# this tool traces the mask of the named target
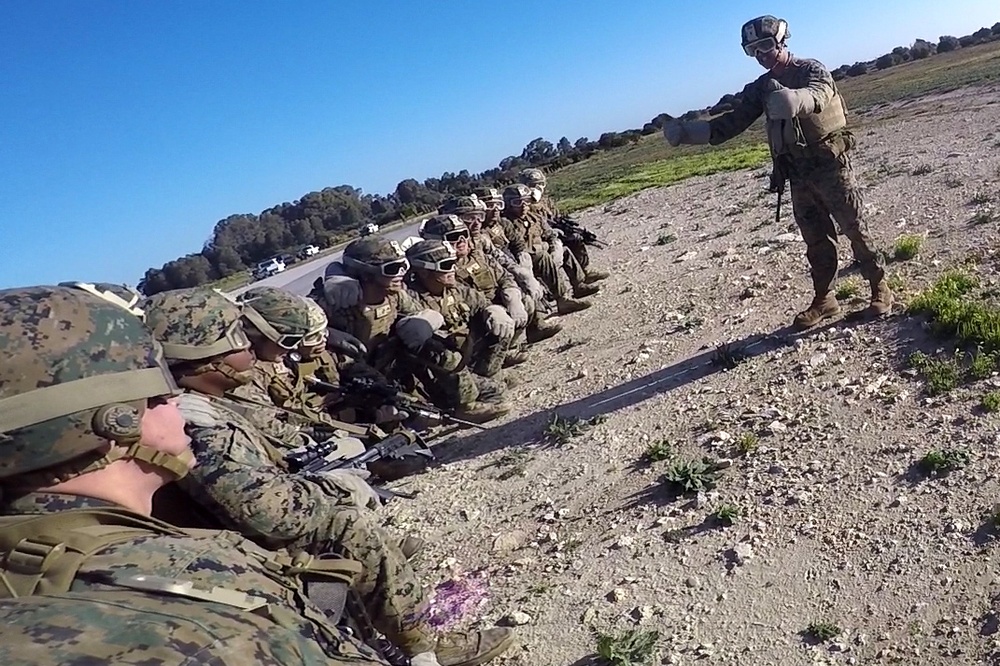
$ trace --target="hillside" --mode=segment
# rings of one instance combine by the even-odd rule
[[[517,369],[516,409],[488,433],[467,435],[441,444],[442,465],[398,483],[419,497],[387,507],[391,528],[414,532],[430,542],[417,567],[430,586],[447,580],[465,590],[460,626],[507,619],[521,626],[521,646],[501,663],[537,666],[592,664],[600,635],[657,632],[654,651],[633,663],[756,665],[841,664],[1000,664],[996,529],[1000,466],[996,358],[956,356],[953,337],[932,337],[926,318],[908,315],[902,302],[892,319],[852,326],[842,320],[801,335],[787,329],[792,315],[811,298],[803,247],[786,209],[780,224],[774,222],[773,195],[766,194],[766,167],[689,178],[580,211],[579,220],[611,243],[595,260],[614,271],[592,309],[571,316],[563,333],[538,347],[531,362]],[[1000,336],[997,237],[1000,211],[1000,89],[979,87],[942,92],[865,112],[854,161],[866,195],[866,213],[874,238],[892,256],[889,274],[905,303],[955,266],[979,280],[977,326]],[[842,244],[840,295],[848,309],[863,308],[867,288],[849,273],[849,248]],[[668,477],[713,485],[711,470],[719,472],[713,488],[677,495]],[[594,419],[573,435],[563,419]]]

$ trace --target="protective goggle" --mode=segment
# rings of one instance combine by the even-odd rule
[[[460,240],[469,238],[471,233],[466,229],[458,230],[447,232],[443,234],[443,240],[445,240],[452,243],[456,243]]]
[[[503,199],[496,199],[494,200],[484,200],[487,210],[504,210],[504,203]]]
[[[761,39],[754,41],[744,45],[743,48],[746,54],[751,57],[755,57],[759,53],[765,53],[777,50],[778,46],[777,40],[773,37],[766,37]]]
[[[398,277],[405,274],[411,265],[407,259],[403,258],[404,259],[394,260],[380,265],[380,270],[382,276],[389,277]]]
[[[486,215],[486,210],[476,210],[478,211],[463,213],[457,216],[466,223],[471,222],[481,222],[485,221]]]
[[[282,333],[276,329],[261,315],[249,305],[244,305],[243,312],[243,317],[267,338],[285,350],[292,350],[296,348],[301,344],[305,334],[292,334]]]
[[[442,273],[449,273],[454,271],[457,260],[456,258],[451,257],[435,261],[413,260],[413,264],[416,266],[430,271]]]
[[[328,337],[327,329],[325,328],[315,331],[308,332],[302,339],[301,344],[304,347],[314,347],[322,345],[325,345]]]

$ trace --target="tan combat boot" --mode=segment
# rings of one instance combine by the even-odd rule
[[[552,337],[557,334],[562,330],[562,325],[558,323],[549,321],[546,319],[539,319],[528,327],[526,331],[526,340],[528,344],[533,344]]]
[[[885,316],[891,312],[893,301],[893,293],[889,288],[886,281],[883,279],[872,286],[872,297],[869,305],[867,309],[870,315],[874,318]]]
[[[477,401],[462,405],[454,412],[454,417],[480,424],[499,418],[509,413],[511,407],[505,403],[501,402],[486,402]]]
[[[839,304],[835,296],[832,292],[828,292],[824,295],[816,295],[809,307],[796,315],[793,321],[793,326],[798,330],[804,330],[812,327],[829,318],[837,315],[840,311]]]
[[[406,535],[398,541],[398,546],[407,561],[413,560],[424,548],[427,543],[419,537],[411,535]]]
[[[589,308],[592,304],[591,302],[577,299],[567,298],[559,298],[556,303],[557,307],[556,312],[556,316],[563,316]]]
[[[584,282],[587,283],[592,283],[604,280],[610,277],[610,273],[606,271],[591,268],[586,270],[586,276]]]
[[[594,284],[582,283],[573,288],[573,294],[574,298],[584,298],[596,294],[600,291],[600,287]]]
[[[518,349],[516,350],[509,350],[506,354],[503,364],[503,368],[515,367],[528,361],[531,353],[524,349]]]
[[[476,666],[487,663],[500,655],[511,647],[517,638],[513,629],[502,627],[495,627],[483,631],[461,632],[453,632],[442,635],[438,640],[435,650],[436,657],[441,666]]]

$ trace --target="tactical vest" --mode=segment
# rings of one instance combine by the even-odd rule
[[[181,530],[159,520],[117,508],[79,508],[47,514],[0,515],[0,598],[61,594],[70,590],[79,570],[91,556],[113,545],[151,536],[220,537],[220,532],[211,530]],[[256,611],[267,606],[267,600],[235,590],[219,587],[204,589],[182,580],[173,580],[141,575],[141,569],[128,568],[108,583],[117,587],[170,594],[219,603],[247,611]],[[266,560],[258,558],[263,566],[295,578],[304,574],[344,587],[344,593],[361,571],[361,564],[350,560],[336,559],[318,560],[302,552],[292,557],[285,553],[269,553]]]
[[[383,343],[388,337],[397,314],[397,307],[391,297],[381,304],[377,305],[365,305],[359,306],[359,314],[361,318],[361,324],[364,328],[363,335],[356,335],[371,351]]]
[[[489,302],[494,300],[498,283],[494,274],[487,264],[485,256],[473,249],[468,256],[460,259],[456,264],[456,278],[472,288],[482,292]]]

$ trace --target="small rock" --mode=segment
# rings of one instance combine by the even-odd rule
[[[768,430],[772,433],[778,433],[785,432],[789,429],[786,425],[779,421],[776,420],[768,425]]]
[[[893,500],[890,505],[891,508],[899,507],[907,503],[907,497],[900,495]]]
[[[701,587],[701,580],[695,576],[690,576],[685,581],[685,585],[689,588],[696,589]]]
[[[743,565],[750,559],[753,557],[753,550],[751,545],[747,543],[740,543],[724,552],[725,558],[732,563],[738,565]]]
[[[516,611],[506,616],[501,620],[501,624],[508,626],[521,626],[529,624],[534,619],[528,614],[520,611]]]
[[[634,538],[630,536],[625,535],[618,538],[612,547],[618,549],[631,547],[634,543]]]
[[[675,263],[679,263],[687,261],[694,259],[697,255],[697,251],[692,250],[683,254],[676,259],[675,258]]]
[[[614,602],[618,602],[624,599],[627,595],[627,591],[623,588],[614,588],[607,596],[607,600]]]
[[[635,619],[641,622],[646,620],[652,617],[654,612],[652,606],[637,606],[631,611],[630,615]]]

